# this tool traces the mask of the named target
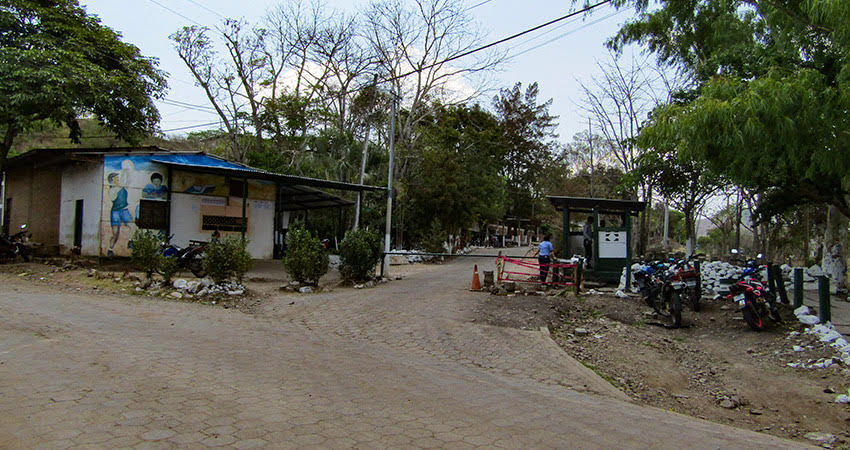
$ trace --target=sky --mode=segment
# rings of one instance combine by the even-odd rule
[[[575,133],[588,129],[587,117],[579,106],[584,96],[580,82],[589,83],[600,71],[596,63],[610,58],[604,43],[633,14],[633,10],[617,11],[605,4],[589,16],[570,19],[501,45],[499,49],[515,56],[493,76],[495,88],[508,88],[520,81],[524,87],[536,81],[540,88],[539,101],[554,100],[549,112],[560,117],[558,133],[562,142],[570,142]],[[195,86],[191,74],[177,55],[168,36],[185,25],[217,26],[224,18],[243,18],[249,22],[255,22],[269,9],[281,0],[79,0],[88,12],[101,18],[103,24],[121,33],[124,41],[137,46],[145,56],[158,58],[161,68],[169,74],[167,100],[209,107],[208,102],[201,88]],[[485,42],[492,42],[567,14],[576,8],[572,1],[532,0],[470,0],[471,13],[486,33]],[[205,128],[185,128],[219,120],[215,114],[157,102],[162,117],[161,129],[171,136]],[[326,0],[327,7],[352,12],[365,8],[367,0]],[[482,105],[490,106],[492,97],[498,92],[485,93],[479,100]],[[628,49],[623,57],[630,57],[631,53],[640,49]]]

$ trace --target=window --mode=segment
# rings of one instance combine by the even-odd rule
[[[150,229],[163,230],[168,228],[169,222],[169,208],[170,202],[141,199],[139,206],[139,216],[136,221],[136,225],[141,229]]]
[[[202,230],[209,231],[217,230],[222,231],[242,231],[242,217],[209,215],[202,215]],[[246,230],[247,228],[247,217],[246,219]]]

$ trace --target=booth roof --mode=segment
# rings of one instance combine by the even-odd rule
[[[595,210],[606,213],[619,213],[628,212],[635,215],[645,209],[646,202],[629,200],[591,198],[583,197],[547,196],[551,204],[559,211],[566,209],[577,212],[591,212]]]

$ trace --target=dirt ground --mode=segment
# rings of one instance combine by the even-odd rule
[[[474,322],[524,329],[548,327],[554,340],[569,354],[595,371],[639,403],[735,426],[801,440],[806,433],[820,431],[837,435],[839,447],[846,447],[850,439],[850,406],[833,403],[834,397],[850,389],[850,369],[840,363],[825,369],[794,369],[786,364],[834,356],[833,350],[811,336],[799,333],[804,328],[786,312],[790,320],[782,324],[774,324],[765,332],[751,332],[738,312],[727,302],[704,299],[703,311],[695,313],[686,308],[683,314],[684,328],[669,329],[656,325],[650,310],[636,294],[625,299],[614,297],[612,289],[598,289],[599,293],[576,295],[571,291],[551,291],[543,295],[523,295],[499,296],[483,293],[474,309]],[[0,279],[18,277],[56,289],[102,293],[146,294],[138,291],[138,274],[123,272],[123,265],[97,267],[97,276],[91,276],[90,267],[54,266],[36,263],[0,265]],[[261,278],[246,280],[250,294],[236,298],[204,299],[183,299],[251,312],[261,310],[264,298],[278,293],[282,280]],[[412,265],[396,268],[395,275],[404,278],[415,271],[430,270],[428,265]],[[339,280],[332,277],[321,288],[325,290],[338,289]]]
[[[729,302],[704,299],[702,311],[695,313],[687,308],[683,313],[684,328],[670,329],[658,326],[650,308],[636,295],[623,299],[615,297],[611,288],[599,293],[576,295],[569,291],[560,294],[501,296],[483,294],[476,311],[480,321],[499,326],[531,329],[547,325],[556,342],[568,353],[592,369],[640,403],[710,420],[788,438],[802,439],[807,432],[820,431],[837,435],[839,446],[846,446],[850,439],[850,406],[833,403],[836,395],[847,392],[850,382],[850,369],[838,363],[826,369],[793,369],[786,364],[834,356],[833,350],[810,335],[800,333],[804,328],[785,310],[787,320],[762,332],[752,332]],[[804,351],[795,351],[794,346],[802,347]]]

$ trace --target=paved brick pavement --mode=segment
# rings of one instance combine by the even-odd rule
[[[377,289],[278,298],[261,314],[253,315],[201,305],[130,297],[89,296],[51,291],[6,277],[0,284],[0,448],[155,448],[223,446],[235,448],[344,448],[435,447],[458,448],[598,447],[791,448],[801,444],[628,403],[536,333],[478,325],[469,321],[475,294],[464,291],[474,262],[465,260],[429,269]]]

